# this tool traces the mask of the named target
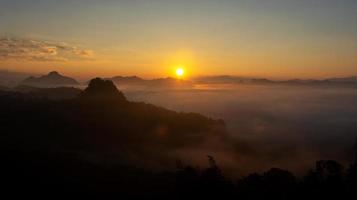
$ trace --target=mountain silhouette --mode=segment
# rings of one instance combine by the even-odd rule
[[[109,79],[118,84],[142,84],[146,82],[148,80],[145,80],[137,76],[116,76]]]
[[[311,169],[306,176],[300,178],[288,171],[276,168],[242,177],[236,180],[226,177],[213,156],[208,156],[208,168],[188,166],[175,156],[182,150],[186,157],[190,156],[189,150],[194,150],[199,146],[205,147],[212,143],[211,147],[197,153],[199,157],[207,154],[223,148],[221,141],[231,141],[227,135],[223,121],[211,119],[197,113],[180,113],[145,103],[129,102],[111,81],[96,78],[90,81],[89,86],[82,92],[76,90],[78,95],[67,99],[51,99],[33,95],[32,91],[57,91],[53,89],[41,89],[22,86],[16,89],[28,92],[0,91],[1,131],[0,137],[1,177],[3,193],[8,193],[13,196],[19,193],[37,197],[48,193],[65,196],[77,194],[83,197],[93,197],[114,196],[118,199],[268,199],[356,199],[357,177],[357,165],[355,161],[346,171],[338,162],[331,160],[318,161],[315,168]],[[169,164],[176,160],[177,170]],[[227,148],[236,148],[228,144]]]
[[[224,75],[220,75],[222,76],[207,76],[197,77],[195,80],[195,82],[205,84],[269,84],[274,82],[272,81],[267,79],[261,78],[250,78],[234,76]]]
[[[120,86],[138,86],[152,88],[192,88],[194,84],[190,81],[186,80],[181,80],[170,77],[153,79],[145,79],[135,76],[117,76],[107,79],[112,81],[116,84]]]
[[[68,77],[62,75],[55,71],[52,71],[46,75],[39,77],[34,77],[32,76],[26,79],[21,82],[21,85],[26,85],[40,87],[55,87],[62,86],[79,85],[79,84],[75,79]]]
[[[94,162],[104,159],[106,163],[135,163],[141,167],[148,160],[153,163],[160,163],[160,165],[167,165],[171,162],[166,158],[168,152],[174,152],[180,149],[191,148],[204,144],[207,137],[215,137],[217,141],[224,140],[227,136],[224,122],[220,120],[214,120],[196,113],[180,113],[153,105],[139,102],[131,102],[126,99],[123,93],[116,88],[112,81],[98,78],[91,80],[87,88],[76,97],[63,99],[45,98],[28,93],[8,92],[0,92],[0,109],[2,114],[7,117],[3,119],[2,134],[0,138],[1,147],[23,152],[54,152],[60,155],[64,152],[75,154],[79,153],[95,157]],[[17,147],[10,144],[22,144]],[[116,155],[111,157],[107,155]]]
[[[264,78],[254,78],[244,77],[225,75],[221,75],[219,76],[204,76],[198,77],[194,79],[194,83],[203,84],[247,84],[270,85],[275,85],[279,84],[288,85],[293,85],[316,86],[353,86],[353,87],[357,85],[357,76],[337,78],[320,79],[322,80],[314,79],[300,79],[278,80],[271,80]]]
[[[77,88],[71,87],[61,87],[47,88],[43,88],[25,85],[20,85],[10,89],[9,87],[8,91],[12,91],[17,92],[35,97],[52,99],[55,100],[68,99],[72,99],[78,97],[82,92],[82,90]],[[6,90],[1,88],[0,86],[0,90]]]
[[[84,99],[100,100],[105,101],[118,101],[114,103],[122,102],[126,102],[127,101],[123,93],[119,91],[113,83],[113,82],[109,80],[105,80],[98,78],[96,78],[91,80],[87,88],[82,92],[81,97]]]
[[[357,76],[350,76],[352,77],[337,78],[333,78],[327,79],[327,81],[339,83],[357,83]]]
[[[0,85],[2,86],[9,87],[13,87],[17,85],[18,84],[26,78],[33,75],[34,74],[23,73],[19,72],[15,72],[3,70],[0,70]]]

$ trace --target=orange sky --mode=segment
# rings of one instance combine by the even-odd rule
[[[175,68],[182,65],[186,70],[186,78],[201,75],[232,75],[277,78],[321,78],[335,76],[348,76],[357,75],[357,29],[355,25],[357,5],[356,1],[344,0],[339,1],[323,0],[310,1],[306,0],[296,1],[274,0],[270,1],[254,0],[247,1],[243,0],[235,1],[226,0],[168,1],[159,0],[145,1],[89,1],[79,0],[74,2],[66,0],[60,2],[39,0],[33,1],[17,0],[5,1],[0,2],[0,27],[0,69],[44,74],[54,70],[83,79],[95,76],[136,75],[148,78],[174,76]]]

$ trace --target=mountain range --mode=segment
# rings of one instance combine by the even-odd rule
[[[107,79],[113,81],[116,85],[123,86],[121,85],[128,86],[141,86],[152,88],[192,88],[194,84],[190,81],[186,80],[182,80],[169,77],[165,78],[151,79],[147,80],[136,76],[117,76]]]
[[[0,154],[2,161],[0,168],[2,172],[3,191],[11,195],[22,194],[48,197],[48,193],[63,197],[73,196],[92,197],[115,196],[116,199],[189,199],[193,197],[197,199],[227,199],[240,199],[321,199],[347,199],[354,195],[357,181],[357,165],[354,161],[345,171],[342,164],[332,160],[321,160],[316,162],[316,166],[301,178],[297,178],[291,172],[274,167],[265,171],[261,171],[236,179],[226,177],[213,156],[217,156],[220,161],[232,162],[238,157],[242,157],[248,148],[245,142],[237,141],[226,130],[224,121],[212,119],[196,113],[177,112],[145,103],[128,101],[123,93],[116,88],[112,81],[97,78],[90,81],[87,88],[71,98],[58,100],[44,98],[25,93],[9,91],[0,91],[0,106],[2,125],[0,137]],[[200,157],[207,156],[209,163],[208,168],[187,164]],[[18,90],[27,91],[38,90],[31,87],[18,86]],[[232,157],[224,152],[237,151],[236,157]],[[274,158],[278,158],[282,155],[291,156],[280,151]],[[252,160],[246,159],[242,165],[249,165]],[[41,88],[40,91],[54,90],[56,88]],[[271,151],[265,151],[264,159],[270,155]],[[257,156],[255,149],[259,147],[253,146],[253,155]],[[333,80],[341,83],[346,80]],[[296,154],[292,153],[294,160]]]
[[[32,76],[24,80],[19,84],[24,85],[26,85],[40,87],[49,87],[68,86],[72,86],[79,85],[79,83],[73,78],[69,78],[71,77],[64,76],[55,71],[53,71],[45,75],[38,77],[34,77]]]
[[[33,158],[30,163],[38,157],[46,153],[55,159],[59,156],[65,158],[69,155],[75,156],[80,155],[79,159],[84,162],[90,162],[94,164],[102,163],[104,165],[111,163],[129,164],[148,167],[147,159],[155,163],[152,164],[169,166],[175,158],[175,152],[183,151],[187,148],[195,148],[205,144],[208,137],[213,138],[217,141],[226,140],[228,136],[225,129],[225,123],[221,120],[215,120],[196,113],[189,113],[177,112],[149,104],[129,101],[122,92],[118,90],[112,81],[95,78],[89,83],[88,87],[72,98],[62,99],[50,99],[25,93],[10,91],[0,91],[0,108],[3,118],[0,139],[0,152],[10,152],[14,155],[9,158],[17,158],[16,152],[26,153],[26,157]]]
[[[1,88],[0,86],[0,90],[5,91],[11,91],[19,93],[37,98],[45,98],[53,100],[70,99],[72,99],[78,96],[82,91],[83,90],[77,88],[71,87],[62,87],[44,88],[25,85],[20,85],[13,88]]]
[[[71,194],[81,191],[85,194],[108,191],[120,194],[119,200],[130,188],[132,194],[142,193],[147,194],[145,189],[149,185],[161,189],[156,182],[167,184],[159,178],[153,177],[153,172],[163,169],[175,169],[175,160],[187,157],[182,155],[189,149],[197,149],[202,148],[209,142],[209,138],[217,143],[228,140],[228,136],[223,120],[215,120],[196,113],[189,113],[177,112],[146,103],[134,102],[127,100],[123,93],[116,88],[112,81],[97,78],[90,81],[89,86],[73,98],[65,99],[50,99],[12,91],[0,91],[0,107],[2,124],[0,138],[1,171],[6,172],[2,176],[2,181],[8,185],[13,186],[18,191],[52,191],[54,195],[61,191],[67,191]],[[46,91],[56,89],[47,87]]]
[[[0,70],[0,85],[4,87],[13,87],[17,85],[26,78],[30,76],[34,76],[34,74],[25,73],[19,72],[15,72],[4,70]]]
[[[262,78],[250,78],[235,76],[223,75],[221,76],[204,76],[195,78],[194,81],[195,83],[204,84],[279,84],[302,85],[357,85],[357,76],[346,77],[338,78],[318,79],[301,79],[279,80],[273,80]]]
[[[106,78],[106,80],[110,80],[118,86],[123,88],[127,87],[134,88],[158,88],[162,89],[167,88],[192,89],[195,84],[235,84],[280,85],[294,85],[317,86],[357,86],[357,76],[345,77],[340,78],[314,79],[299,79],[279,80],[275,80],[264,78],[254,78],[225,75],[220,75],[218,76],[202,76],[194,78],[191,80],[182,80],[169,77],[165,78],[150,79],[146,79],[136,76],[115,76],[110,78]],[[25,78],[29,74],[23,73],[15,73],[4,71],[0,71],[0,85],[4,90],[7,88],[12,88],[16,86],[23,85],[39,88],[59,87],[70,86],[78,86],[79,82],[73,78],[62,75],[58,72],[54,71],[42,76],[32,76]]]

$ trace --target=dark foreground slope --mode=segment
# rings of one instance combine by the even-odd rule
[[[95,79],[90,82],[89,87],[76,98],[65,100],[50,100],[39,96],[13,92],[0,92],[1,133],[0,138],[2,155],[4,163],[3,167],[9,169],[8,177],[15,185],[22,184],[27,187],[35,183],[53,185],[53,189],[74,184],[75,188],[90,187],[100,190],[105,186],[98,187],[103,182],[119,181],[111,179],[123,170],[122,176],[134,176],[129,180],[134,180],[150,176],[151,171],[157,171],[175,165],[175,158],[171,153],[178,149],[198,145],[209,135],[216,137],[221,140],[225,140],[224,122],[210,119],[195,113],[179,113],[143,103],[136,103],[127,101],[123,94],[109,81]],[[108,185],[105,190],[111,190]],[[146,176],[139,175],[146,172]],[[110,171],[115,168],[115,173]],[[110,172],[109,177],[105,174]]]
[[[109,81],[95,79],[90,82],[89,87],[75,98],[64,100],[50,100],[39,96],[13,92],[0,92],[1,133],[0,138],[1,174],[2,194],[8,193],[13,196],[22,195],[29,197],[52,199],[60,197],[71,198],[78,194],[81,199],[88,197],[106,199],[109,195],[119,199],[147,198],[152,199],[309,199],[345,199],[348,195],[356,196],[357,176],[357,165],[353,164],[346,168],[334,161],[319,161],[313,169],[303,178],[297,178],[289,171],[273,168],[264,173],[254,173],[235,181],[224,176],[213,157],[208,156],[208,167],[203,169],[186,165],[177,160],[175,152],[183,148],[192,149],[205,143],[207,138],[212,138],[215,144],[220,141],[229,142],[225,132],[224,123],[191,113],[179,113],[143,103],[128,102],[124,95]]]

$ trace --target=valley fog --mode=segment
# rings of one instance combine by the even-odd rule
[[[334,159],[346,164],[354,159],[354,144],[357,137],[357,88],[337,88],[298,86],[211,85],[196,85],[194,89],[180,90],[163,90],[133,89],[118,86],[125,94],[128,100],[149,103],[182,112],[197,112],[216,119],[224,119],[233,144],[228,148],[222,148],[222,152],[209,152],[209,150],[190,150],[189,156],[193,162],[204,161],[206,155],[210,153],[217,158],[218,162],[225,168],[239,174],[254,171],[262,171],[272,167],[276,167],[288,169],[298,173],[303,173],[319,159]],[[218,146],[223,144],[217,144],[212,140],[208,146],[214,145]]]

